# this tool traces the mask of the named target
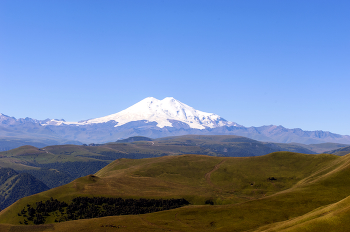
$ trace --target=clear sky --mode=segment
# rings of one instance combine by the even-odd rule
[[[239,0],[197,0],[146,0],[135,1],[123,0],[49,0],[2,0],[0,6],[0,113],[18,118],[29,117],[37,119],[55,118],[76,121],[105,116],[118,112],[147,97],[163,98],[172,97],[199,110],[217,114],[228,120],[245,126],[280,125],[289,128],[300,128],[304,130],[321,130],[350,135],[350,1],[296,0]]]

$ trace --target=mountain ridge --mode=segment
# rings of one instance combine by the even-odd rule
[[[14,202],[23,197],[28,196],[44,191],[49,190],[49,187],[39,180],[30,174],[26,173],[19,173],[14,170],[10,168],[4,168],[0,167],[0,208],[3,209],[14,203]]]
[[[235,135],[242,136],[261,141],[269,142],[314,144],[328,142],[335,143],[350,144],[350,136],[337,134],[326,131],[305,131],[299,128],[289,129],[282,126],[273,125],[256,127],[245,127],[234,122],[230,122],[216,114],[203,112],[195,109],[171,97],[160,100],[152,97],[148,97],[126,109],[117,113],[103,117],[75,122],[67,122],[64,120],[51,119],[39,120],[28,118],[24,118],[17,119],[0,113],[0,138],[8,137],[15,138],[23,138],[50,139],[57,142],[57,144],[74,143],[101,143],[112,142],[134,136],[143,136],[153,138],[191,134],[206,135]]]

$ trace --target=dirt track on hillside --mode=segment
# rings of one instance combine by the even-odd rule
[[[219,168],[221,164],[225,162],[225,160],[222,160],[221,162],[216,165],[215,166],[211,171],[205,174],[205,178],[208,184],[217,189],[218,189],[217,186],[214,185],[211,181],[211,174]]]

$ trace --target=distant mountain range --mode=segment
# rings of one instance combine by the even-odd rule
[[[17,119],[0,113],[0,150],[7,150],[26,144],[42,147],[47,145],[60,144],[105,143],[119,140],[134,136],[146,136],[152,138],[157,138],[169,136],[176,136],[189,134],[206,135],[238,135],[261,141],[283,143],[292,143],[315,144],[327,142],[335,143],[350,144],[350,136],[336,134],[324,131],[304,131],[301,129],[289,129],[282,126],[277,126],[273,125],[257,127],[245,127],[234,122],[227,121],[218,115],[197,110],[171,97],[159,100],[152,97],[148,97],[121,112],[103,117],[77,122],[67,122],[64,120],[53,119],[39,120],[28,118],[24,118]]]

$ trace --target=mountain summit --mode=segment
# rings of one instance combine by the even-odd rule
[[[104,122],[114,121],[118,123],[115,127],[121,126],[130,122],[143,120],[147,122],[156,122],[158,128],[168,127],[172,127],[172,120],[179,121],[186,124],[191,128],[196,129],[214,128],[234,124],[229,122],[217,115],[212,113],[208,113],[197,110],[171,97],[164,98],[162,101],[152,97],[148,97],[126,109],[118,113],[99,118],[83,121],[78,124],[106,123]]]
[[[30,139],[37,141],[44,142],[51,146],[56,139],[56,144],[69,143],[102,143],[111,142],[134,136],[142,136],[154,138],[192,134],[203,135],[238,135],[261,141],[285,143],[303,143],[307,144],[327,142],[350,144],[350,135],[340,135],[329,132],[319,131],[304,131],[300,129],[290,129],[275,125],[255,127],[245,127],[228,121],[213,113],[208,113],[197,110],[171,97],[160,100],[152,97],[148,97],[124,110],[114,114],[98,118],[76,122],[67,122],[63,120],[52,119],[38,120],[29,118],[19,119],[0,114],[0,150],[1,148],[1,136],[7,145],[8,137],[12,137],[14,141],[22,141]],[[22,145],[29,144],[35,144],[26,142]]]

